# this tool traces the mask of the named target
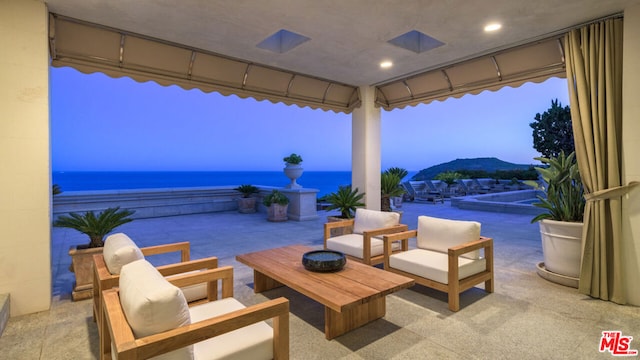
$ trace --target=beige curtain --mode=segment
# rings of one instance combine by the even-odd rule
[[[565,36],[567,77],[569,85],[570,104],[578,164],[585,187],[587,202],[585,209],[583,240],[584,247],[579,286],[579,291],[590,296],[623,304],[627,302],[623,274],[621,247],[622,232],[621,197],[632,187],[622,185],[621,160],[622,109],[622,43],[623,19],[615,18],[588,25],[570,32]]]

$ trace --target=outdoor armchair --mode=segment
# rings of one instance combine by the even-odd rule
[[[339,221],[324,223],[324,248],[344,253],[349,259],[370,265],[382,264],[383,260],[383,242],[381,236],[385,234],[389,234],[407,230],[408,226],[400,223],[400,214],[396,212],[386,212],[357,208],[353,219],[347,219]],[[347,234],[331,237],[331,229],[343,229]]]
[[[109,346],[104,340],[101,330],[104,317],[102,312],[101,299],[102,291],[119,286],[120,274],[122,267],[131,262],[142,259],[146,256],[165,254],[176,252],[180,252],[180,262],[157,267],[158,271],[164,276],[170,277],[182,274],[217,268],[219,260],[215,257],[194,260],[190,260],[190,242],[183,242],[166,244],[140,248],[124,233],[116,233],[107,238],[102,254],[94,255],[93,278],[93,315],[98,327],[102,347]],[[197,283],[181,288],[188,302],[194,302],[205,301],[208,297],[215,298],[218,292],[217,281],[206,283]]]
[[[289,359],[289,301],[282,297],[247,307],[233,297],[233,268],[229,266],[180,276],[168,280],[145,260],[138,260],[124,266],[121,274],[120,287],[104,291],[102,297],[105,319],[102,330],[109,345],[101,355],[101,359],[146,359],[161,355],[163,359]],[[205,303],[189,306],[178,286],[182,287],[198,283],[221,280],[222,299],[208,298]],[[264,321],[272,319],[273,328]]]
[[[433,288],[448,294],[448,306],[451,311],[458,311],[460,307],[460,293],[473,287],[477,284],[484,282],[484,290],[491,294],[494,290],[493,251],[493,239],[480,236],[480,223],[472,221],[466,221],[442,219],[425,216],[418,216],[418,229],[384,236],[384,269],[396,273],[413,278],[417,284]],[[417,248],[408,250],[408,238],[416,238]],[[394,245],[401,242],[402,251],[393,253]]]

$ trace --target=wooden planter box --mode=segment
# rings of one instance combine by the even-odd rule
[[[330,236],[333,237],[349,234],[353,233],[353,226],[347,226],[349,227],[336,228],[330,229]],[[348,220],[343,218],[335,216],[327,216],[327,221],[330,222],[335,222],[339,221]]]
[[[250,198],[238,198],[238,211],[241,213],[255,213],[256,211],[256,198],[252,197],[248,197]]]
[[[96,248],[79,249],[75,246],[72,246],[68,252],[72,259],[72,263],[70,267],[70,271],[74,272],[76,281],[72,293],[72,298],[74,301],[92,298],[93,294],[93,255],[100,254],[104,251],[102,247]]]
[[[275,204],[276,203],[273,204],[267,208],[268,217],[267,218],[268,221],[277,222],[287,221],[288,219],[288,214],[287,216],[288,208],[288,203],[287,205],[283,205]]]

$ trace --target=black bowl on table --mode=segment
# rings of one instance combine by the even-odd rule
[[[341,252],[329,250],[316,250],[304,253],[302,259],[302,263],[306,270],[317,272],[333,272],[341,270],[346,263],[346,256]]]

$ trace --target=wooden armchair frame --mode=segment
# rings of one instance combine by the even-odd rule
[[[289,358],[289,301],[282,297],[268,301],[239,310],[157,334],[136,339],[128,323],[120,303],[118,288],[103,291],[102,298],[102,305],[105,316],[101,332],[105,334],[106,343],[113,346],[116,353],[114,358],[123,360],[144,359],[162,354],[265,320],[273,319],[273,349],[274,359],[281,359],[285,360]],[[222,282],[222,298],[233,297],[233,269],[230,265],[215,269],[177,276],[168,281],[176,286],[182,287],[204,282]],[[101,354],[103,360],[111,359],[111,346],[107,346]],[[216,297],[209,297],[206,301],[214,301]]]
[[[155,268],[164,276],[170,276],[199,270],[214,269],[218,267],[218,261],[217,257],[212,257],[195,260],[190,260],[190,242],[179,242],[177,243],[165,244],[139,248],[145,257],[153,255],[163,254],[175,252],[180,252],[181,262],[157,267]],[[104,290],[118,287],[119,283],[119,275],[111,274],[106,265],[103,254],[97,254],[93,256],[94,263],[93,270],[93,314],[94,320],[97,324],[100,341],[101,352],[103,347],[110,345],[104,341],[102,334],[102,324],[104,319],[103,310],[101,303],[101,296]],[[207,296],[213,299],[217,298],[218,288],[217,280],[207,283]],[[194,303],[208,301],[204,299]]]
[[[408,250],[408,239],[417,237],[417,229],[403,232],[384,236],[384,269],[395,273],[409,277],[414,279],[416,283],[428,287],[444,292],[448,294],[448,306],[451,311],[459,311],[460,307],[460,294],[480,283],[484,282],[485,292],[494,293],[494,272],[493,249],[493,239],[482,236],[477,240],[464,243],[448,249],[448,284],[446,284],[390,267],[389,258],[392,253],[392,242],[402,241],[402,251]],[[485,270],[481,272],[459,280],[459,264],[458,260],[461,255],[479,249],[484,249],[484,256],[486,260]]]
[[[362,259],[346,254],[349,259],[369,265],[374,265],[384,263],[384,254],[373,256],[371,254],[371,238],[377,236],[388,234],[396,233],[408,230],[408,226],[404,224],[399,224],[389,227],[381,228],[363,231],[363,257]],[[327,241],[331,236],[331,230],[340,228],[352,231],[356,219],[347,219],[339,221],[324,223],[324,249],[327,249]]]

